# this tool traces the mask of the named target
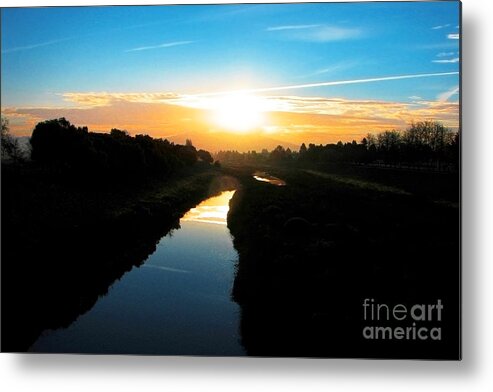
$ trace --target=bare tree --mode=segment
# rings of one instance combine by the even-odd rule
[[[16,162],[22,159],[22,152],[17,139],[11,136],[9,130],[9,124],[8,119],[2,116],[1,119],[1,157],[2,161],[12,161]]]

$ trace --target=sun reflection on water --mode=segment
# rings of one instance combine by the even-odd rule
[[[225,191],[218,196],[212,197],[204,201],[197,206],[188,211],[181,220],[182,222],[189,221],[225,225],[227,224],[227,216],[229,209],[229,201],[234,195],[235,191]]]
[[[286,182],[265,172],[255,172],[253,176],[257,181],[270,183],[270,184],[278,186],[285,186]]]

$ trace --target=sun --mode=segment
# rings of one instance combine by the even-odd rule
[[[235,93],[222,96],[216,100],[213,105],[213,121],[219,126],[227,130],[239,133],[244,133],[259,128],[264,124],[266,107],[263,99],[254,95],[241,93]]]

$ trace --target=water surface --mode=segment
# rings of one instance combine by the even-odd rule
[[[257,181],[265,182],[278,186],[285,186],[286,182],[283,180],[274,176],[273,176],[266,172],[255,172],[253,176]]]
[[[180,221],[181,228],[170,233],[161,239],[155,252],[139,267],[135,267],[111,286],[107,295],[99,299],[91,310],[77,319],[69,328],[52,331],[45,331],[32,347],[30,351],[41,352],[122,353],[176,355],[245,355],[240,342],[239,327],[240,307],[230,299],[237,257],[226,222],[229,202],[235,191],[229,191],[207,200],[189,211]]]

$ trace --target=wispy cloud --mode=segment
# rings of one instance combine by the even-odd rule
[[[122,26],[114,28],[95,31],[91,31],[77,36],[70,36],[58,39],[51,40],[27,45],[4,49],[0,53],[5,54],[15,52],[28,50],[51,45],[63,42],[97,36],[112,34],[122,31],[156,25],[162,24],[162,22],[153,22],[151,23],[139,24]],[[134,48],[127,51],[139,50],[143,50],[148,48]],[[150,49],[153,47],[147,47]]]
[[[309,24],[307,25],[289,25],[275,26],[269,27],[265,30],[268,31],[276,31],[291,30],[310,29],[315,28],[321,26],[318,24]]]
[[[342,70],[347,70],[359,64],[355,61],[343,61],[327,66],[326,67],[318,69],[311,73],[303,76],[304,77],[309,77],[328,74],[335,73]]]
[[[139,47],[125,50],[125,52],[131,52],[149,50],[163,48],[167,48],[177,46],[186,45],[194,43],[196,41],[178,41],[174,42],[169,42],[156,45]]]
[[[309,34],[304,34],[302,35],[304,39],[314,41],[321,42],[325,42],[342,40],[356,38],[362,35],[360,29],[350,28],[344,28],[329,26],[324,26],[319,28]]]
[[[5,49],[0,52],[4,54],[15,52],[28,50],[37,48],[51,45],[66,41],[71,39],[73,38],[66,38],[62,39],[59,39],[47,41],[39,43],[11,48]]]
[[[356,38],[362,36],[362,30],[355,28],[349,28],[330,25],[310,24],[304,25],[287,25],[270,27],[265,30],[270,31],[274,31],[283,32],[285,38],[311,42],[326,42],[337,41]]]
[[[451,97],[459,93],[459,86],[454,86],[454,87],[447,91],[439,95],[437,98],[439,102],[444,102],[448,101]]]
[[[180,97],[178,94],[172,93],[119,93],[97,92],[85,92],[81,93],[77,92],[69,92],[60,94],[65,100],[72,102],[83,107],[91,107],[106,106],[118,102],[147,103],[161,103],[176,99]]]
[[[457,40],[458,40],[460,36],[459,33],[455,33],[451,34],[448,34],[447,37],[448,39]]]
[[[333,72],[337,70],[343,68],[339,66],[330,66],[332,67],[323,68],[316,71],[312,74],[310,74],[314,76],[316,75],[320,75]]]
[[[436,55],[436,57],[445,57],[454,56],[454,55],[459,53],[455,52],[441,52]]]
[[[457,57],[450,59],[446,59],[432,60],[433,63],[439,63],[443,64],[450,63],[458,63],[460,61],[458,57]]]
[[[449,27],[451,26],[450,24],[447,24],[443,25],[439,25],[432,27],[433,30],[437,30]]]
[[[458,43],[454,40],[444,40],[443,42],[430,44],[418,45],[417,44],[416,49],[430,50],[432,49],[441,50],[454,49],[458,47]]]
[[[279,138],[283,133],[287,134],[286,140],[294,141],[295,136],[299,134],[298,143],[305,142],[309,140],[320,143],[335,142],[342,139],[361,139],[370,130],[374,132],[391,129],[404,129],[410,122],[425,119],[434,119],[453,129],[458,129],[458,122],[459,104],[455,102],[442,102],[421,100],[417,103],[375,100],[366,100],[320,97],[281,96],[268,98],[278,102],[282,109],[272,114],[276,120],[277,132],[276,137]]]

